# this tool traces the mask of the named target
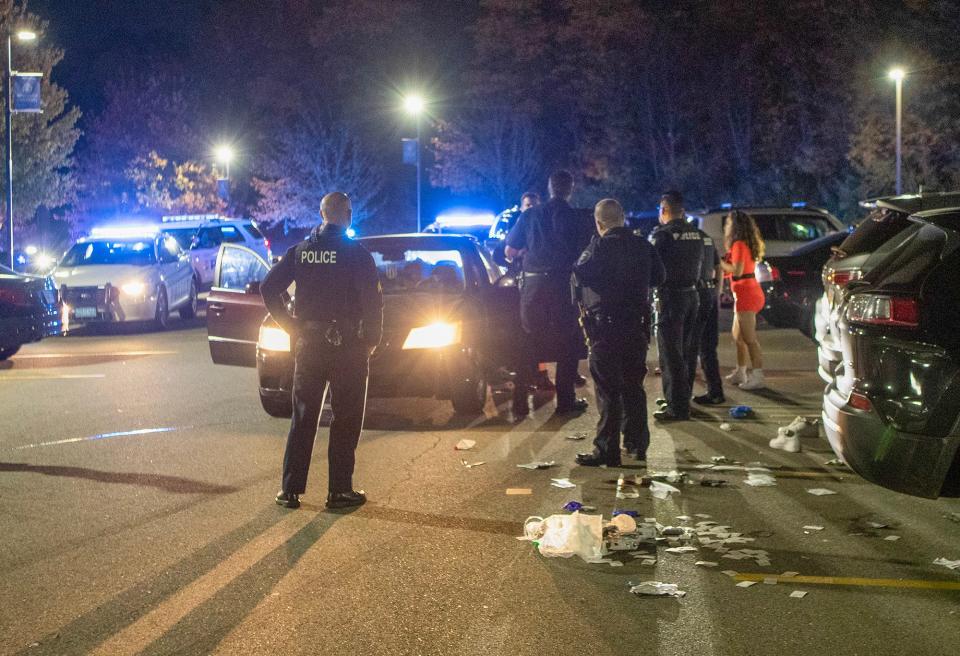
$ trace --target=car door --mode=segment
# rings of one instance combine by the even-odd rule
[[[207,314],[208,342],[213,363],[252,367],[256,366],[256,347],[260,326],[266,315],[266,310],[260,294],[259,285],[269,270],[269,265],[259,254],[244,246],[237,244],[223,244],[218,254],[211,291],[207,300]]]
[[[198,231],[194,244],[191,248],[194,267],[200,277],[201,285],[212,285],[219,254],[219,248],[223,240],[220,226],[202,226]]]
[[[191,275],[192,271],[189,260],[185,255],[174,237],[166,234],[159,242],[158,247],[159,260],[161,264],[163,276],[167,286],[169,298],[169,304],[171,308],[179,307],[189,299]]]
[[[481,276],[486,278],[480,286],[480,290],[487,329],[486,340],[490,358],[495,361],[496,365],[510,367],[516,362],[521,347],[520,338],[522,332],[520,324],[519,295],[515,277],[507,274],[485,253],[479,252],[477,268],[482,268]]]

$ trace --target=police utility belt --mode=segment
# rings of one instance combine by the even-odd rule
[[[646,331],[649,325],[649,317],[643,314],[616,314],[594,310],[581,309],[580,323],[588,338],[592,340],[603,334],[604,329],[638,328]]]
[[[355,344],[359,342],[359,327],[335,320],[329,320],[327,321],[301,321],[301,325],[303,332],[311,335],[322,336],[328,344],[338,347],[347,344]]]

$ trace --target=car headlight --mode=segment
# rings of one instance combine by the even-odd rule
[[[258,346],[264,350],[285,352],[289,352],[291,349],[290,337],[288,333],[279,327],[265,326],[261,326],[258,338]]]
[[[446,347],[460,342],[462,332],[460,323],[437,322],[432,324],[411,329],[402,347],[403,350],[436,348]]]
[[[146,284],[141,281],[132,281],[126,283],[121,286],[123,293],[129,296],[136,297],[142,296],[146,289]]]

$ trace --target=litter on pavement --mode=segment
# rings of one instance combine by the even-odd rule
[[[771,486],[776,486],[777,484],[776,479],[768,474],[756,473],[750,472],[744,482],[748,486],[756,487]]]
[[[708,567],[712,568],[713,567],[717,567],[720,563],[709,561],[696,561],[694,566]]]
[[[533,490],[529,488],[506,488],[506,495],[531,495]]]
[[[462,439],[453,447],[457,450],[469,450],[473,448],[476,444],[475,440],[466,439]]]
[[[817,496],[834,495],[838,493],[830,489],[822,488],[807,489],[807,493]]]
[[[736,587],[747,588],[752,586],[756,584],[758,582],[754,581],[742,581],[738,583],[737,582]]]
[[[788,596],[791,598],[803,599],[808,593],[807,591],[795,590]]]
[[[597,507],[585,505],[580,502],[576,501],[568,501],[562,508],[570,512],[581,511],[581,510],[589,512],[595,511]]]
[[[808,531],[816,531],[816,532],[824,530],[824,526],[812,525],[805,525],[807,526],[803,526],[803,530]]]
[[[685,591],[679,590],[678,585],[656,581],[647,581],[639,584],[628,583],[630,586],[630,592],[636,595],[643,596],[671,596],[680,598],[686,595]]]
[[[933,564],[942,566],[952,570],[960,569],[960,560],[951,560],[941,557],[939,557],[933,561]]]
[[[723,431],[732,431],[733,427],[730,423],[726,422],[721,422],[719,425],[719,429]]]
[[[678,547],[674,547],[665,549],[666,552],[678,554],[697,552],[699,548],[692,546],[682,546]]]
[[[551,479],[551,486],[563,489],[575,488],[577,485],[569,480],[569,478],[559,478],[555,479]]]
[[[577,441],[586,439],[587,435],[584,433],[579,433],[575,434],[571,434],[566,436],[567,440]]]
[[[884,536],[884,540],[889,541],[896,541],[900,539],[900,535],[890,535],[885,537]]]
[[[795,577],[799,575],[799,572],[791,571],[785,571],[787,572],[783,572],[780,576],[782,578],[791,578]]]
[[[846,464],[842,460],[838,459],[832,459],[824,463],[824,464],[828,466],[839,467],[846,467]]]
[[[540,534],[536,541],[539,552],[544,556],[569,558],[575,555],[588,562],[593,562],[603,557],[602,545],[603,537],[603,519],[601,515],[592,515],[575,512],[569,515],[552,515],[544,519],[535,530]]]
[[[786,426],[778,428],[778,434],[787,437],[810,438],[819,438],[820,418],[812,418],[797,416],[791,423]]]
[[[730,416],[735,419],[743,419],[748,418],[753,416],[753,410],[750,406],[744,405],[738,405],[730,408],[729,413]]]
[[[486,464],[485,461],[481,461],[473,463],[470,463],[463,459],[459,460],[463,466],[468,469]]]
[[[655,481],[651,481],[650,488],[651,495],[656,498],[663,500],[669,498],[670,494],[675,493],[680,493],[679,489],[669,484],[654,480]]]
[[[556,465],[555,461],[532,461],[532,462],[521,464],[516,465],[517,467],[531,470],[546,469]]]

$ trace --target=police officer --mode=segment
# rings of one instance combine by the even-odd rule
[[[367,500],[363,491],[354,491],[352,484],[356,450],[363,422],[366,398],[369,357],[381,340],[383,302],[377,269],[372,257],[360,244],[347,238],[346,231],[351,225],[352,206],[347,194],[335,191],[323,197],[321,204],[322,224],[316,227],[307,239],[290,248],[262,282],[261,291],[266,308],[277,323],[291,335],[291,342],[295,347],[295,368],[293,382],[293,415],[284,457],[281,491],[276,496],[277,504],[290,508],[300,507],[299,496],[305,491],[309,467],[320,415],[329,384],[333,417],[328,435],[329,491],[326,504],[329,509],[361,505]],[[292,317],[287,310],[286,289],[296,282],[295,313]]]
[[[568,171],[560,170],[549,177],[550,200],[523,213],[506,238],[506,256],[511,259],[522,257],[522,273],[520,278],[521,322],[524,333],[522,360],[518,365],[518,381],[514,388],[513,415],[517,420],[529,414],[527,392],[529,374],[541,359],[557,363],[556,382],[556,413],[563,414],[582,412],[587,408],[587,400],[576,398],[575,386],[579,359],[587,354],[575,307],[571,302],[569,283],[573,266],[594,233],[592,222],[568,204],[573,191],[573,177]]]
[[[717,353],[719,337],[719,309],[718,290],[723,277],[718,252],[713,239],[703,231],[699,231],[703,242],[703,257],[701,265],[701,275],[697,286],[699,302],[697,320],[694,330],[694,336],[697,352],[689,362],[691,390],[695,379],[698,354],[707,387],[707,392],[692,399],[697,403],[703,405],[717,405],[725,402]]]
[[[574,266],[572,281],[574,296],[580,308],[581,321],[589,346],[589,366],[594,382],[600,415],[593,452],[578,454],[576,463],[587,466],[621,466],[620,434],[622,429],[625,451],[640,461],[645,461],[650,438],[646,410],[646,396],[643,386],[650,332],[650,287],[661,284],[664,279],[663,266],[653,246],[626,227],[623,207],[614,199],[604,199],[595,206],[594,215],[599,236],[594,238]]]
[[[685,221],[682,195],[676,191],[668,191],[661,198],[659,218],[660,224],[652,233],[650,239],[665,268],[666,278],[658,288],[658,310],[657,338],[664,394],[667,404],[654,413],[655,420],[688,420],[691,395],[689,363],[696,358],[695,330],[699,301],[696,284],[700,278],[704,247],[700,230]]]

